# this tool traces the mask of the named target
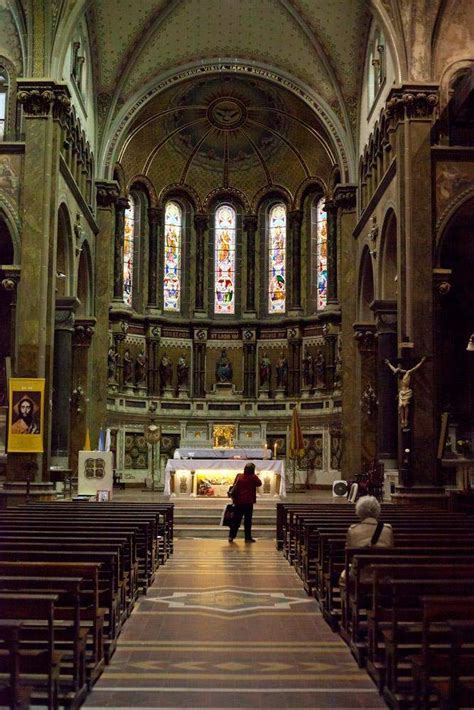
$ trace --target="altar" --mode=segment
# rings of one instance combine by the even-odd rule
[[[257,500],[267,497],[286,497],[285,465],[283,461],[259,459],[251,460],[242,458],[221,458],[193,459],[169,459],[166,465],[165,474],[164,495],[205,498],[226,498],[228,489],[232,484],[237,474],[243,472],[245,464],[250,462],[255,464],[256,474],[262,479],[262,485],[257,491]],[[234,450],[234,457],[238,454]]]

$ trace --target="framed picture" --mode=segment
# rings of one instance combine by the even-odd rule
[[[44,396],[45,380],[41,378],[10,378],[9,383],[8,447],[8,452],[28,453],[26,452],[43,453],[44,408]]]
[[[99,502],[109,502],[110,500],[110,491],[108,490],[98,490],[96,494],[96,500]]]

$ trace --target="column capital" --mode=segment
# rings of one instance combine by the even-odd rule
[[[0,286],[3,290],[12,292],[16,292],[20,279],[21,271],[21,267],[17,266],[5,266],[0,269]]]
[[[116,202],[116,208],[118,211],[125,212],[125,210],[129,208],[130,204],[128,199],[124,197],[118,197],[117,201]]]
[[[56,299],[55,306],[55,330],[73,330],[75,321],[75,313],[80,303],[76,297],[65,297]]]
[[[354,184],[345,184],[343,185],[337,185],[334,191],[333,200],[337,208],[347,212],[355,211],[357,199],[357,186]]]
[[[388,96],[383,112],[386,118],[391,124],[395,124],[400,121],[415,119],[431,120],[434,116],[439,102],[438,85],[433,83],[425,84],[413,84],[403,84],[393,87]]]
[[[163,214],[163,209],[160,207],[149,207],[148,212],[147,211],[149,224],[152,225],[159,224]]]
[[[452,269],[434,268],[433,271],[433,285],[435,293],[438,297],[444,297],[450,292],[452,284]]]
[[[353,323],[354,337],[358,345],[360,352],[373,352],[375,348],[375,325],[372,323]]]
[[[244,216],[243,225],[244,227],[244,231],[253,233],[257,231],[258,221],[257,215],[249,214]]]
[[[80,318],[75,320],[73,338],[73,347],[81,347],[88,348],[90,347],[95,330],[96,318]]]
[[[96,198],[98,207],[107,209],[113,206],[117,201],[120,195],[119,184],[115,181],[96,181]]]
[[[334,198],[326,198],[325,203],[325,209],[327,213],[333,215],[337,214],[337,211],[338,207]]]
[[[17,78],[17,100],[23,107],[24,112],[27,117],[32,118],[39,117],[43,118],[51,115],[55,118],[61,118],[70,113],[72,104],[71,105],[70,93],[66,83],[61,83],[48,79],[37,79]]]
[[[209,218],[207,214],[201,213],[196,213],[194,217],[194,224],[195,230],[201,233],[205,231],[208,227]]]

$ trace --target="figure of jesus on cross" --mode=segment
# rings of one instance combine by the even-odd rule
[[[387,358],[385,362],[395,376],[400,376],[398,394],[398,408],[401,426],[403,430],[409,429],[409,410],[411,401],[413,397],[413,389],[410,387],[412,374],[425,362],[426,357],[423,357],[415,366],[410,369],[405,369],[400,366],[394,367]]]

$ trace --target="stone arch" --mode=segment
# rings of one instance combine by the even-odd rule
[[[358,291],[358,320],[365,323],[373,321],[373,313],[370,307],[374,300],[375,288],[373,267],[372,260],[368,246],[365,246],[362,253],[359,268]]]
[[[147,195],[148,201],[149,206],[154,208],[158,206],[158,196],[156,192],[155,188],[153,184],[147,176],[143,175],[136,175],[129,181],[126,189],[126,193],[129,194],[131,190],[136,189],[140,189],[144,191]]]
[[[286,205],[288,210],[292,210],[293,198],[290,192],[282,186],[278,185],[273,185],[271,186],[266,186],[258,191],[252,198],[251,207],[251,213],[257,213],[260,209],[262,204],[267,201],[273,198],[283,201]]]
[[[314,191],[320,191],[322,195],[328,195],[328,187],[323,179],[318,177],[310,177],[301,182],[297,189],[293,205],[293,209],[302,209],[305,200],[308,194]]]
[[[241,204],[244,211],[248,213],[250,210],[250,204],[246,195],[240,190],[236,188],[218,188],[211,191],[206,197],[203,204],[204,212],[210,212],[217,201],[224,201],[229,200],[233,202],[236,201]]]
[[[74,272],[73,264],[74,258],[74,251],[72,247],[72,242],[73,238],[71,216],[67,206],[63,201],[58,210],[57,234],[56,251],[56,296],[59,297],[69,296],[72,291],[72,276]]]
[[[177,197],[182,197],[189,202],[195,212],[202,212],[204,208],[199,195],[195,189],[186,184],[175,183],[167,186],[161,191],[158,197],[159,205],[163,207],[168,200]]]
[[[474,186],[467,189],[458,195],[454,201],[449,204],[442,214],[437,223],[435,251],[435,264],[439,266],[440,264],[440,253],[447,234],[448,227],[452,219],[465,203],[469,203],[474,197]]]
[[[379,272],[378,276],[379,292],[379,296],[381,300],[396,300],[398,295],[397,281],[398,279],[398,241],[397,234],[398,228],[396,215],[393,208],[389,207],[385,215],[381,233],[379,252],[380,256],[379,261]]]

